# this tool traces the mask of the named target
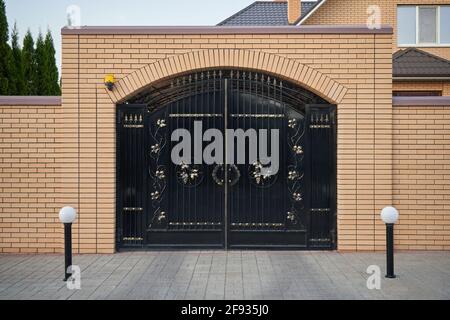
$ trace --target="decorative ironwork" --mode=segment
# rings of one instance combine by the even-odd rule
[[[167,213],[164,208],[164,199],[166,195],[167,183],[167,170],[163,159],[162,159],[166,149],[167,143],[167,123],[166,119],[159,117],[156,121],[149,126],[149,136],[151,145],[150,148],[150,161],[148,171],[152,187],[150,193],[150,201],[153,211],[148,228],[166,228],[167,224]]]
[[[239,227],[284,227],[284,224],[282,223],[233,223],[230,225],[234,226]]]
[[[127,167],[120,171],[118,195],[118,216],[123,218],[124,232],[118,234],[117,239],[125,245],[168,245],[173,246],[224,245],[223,239],[228,237],[226,244],[236,247],[278,245],[289,244],[298,248],[332,248],[331,242],[316,239],[335,238],[330,216],[334,211],[332,200],[335,161],[329,155],[334,151],[331,138],[335,131],[322,129],[335,129],[334,108],[312,92],[296,85],[259,72],[226,69],[222,70],[208,70],[158,82],[153,84],[128,101],[126,105],[119,106],[118,149],[119,166],[127,162]],[[170,156],[168,128],[193,130],[195,120],[202,120],[205,128],[214,128],[224,132],[228,129],[276,129],[280,131],[280,167],[276,175],[266,171],[262,160],[249,165],[176,165],[171,162]],[[123,201],[134,196],[138,201]],[[128,128],[145,128],[145,130],[128,130]],[[268,152],[275,150],[270,145]],[[141,174],[147,170],[149,175]]]
[[[143,238],[141,237],[123,237],[122,240],[127,241],[143,241]]]
[[[256,161],[256,162],[249,166],[249,174],[250,180],[252,183],[258,187],[268,187],[274,184],[277,178],[277,174],[275,174],[271,171],[270,166],[263,165],[260,161]]]
[[[181,164],[177,166],[177,170],[176,173],[178,182],[184,186],[191,187],[195,187],[199,185],[202,181],[203,179],[203,173],[198,165],[182,163]]]
[[[234,118],[283,118],[286,116],[283,114],[231,114],[230,116]]]
[[[290,207],[286,217],[288,224],[298,229],[305,229],[305,228],[301,220],[300,213],[304,213],[303,186],[304,169],[303,165],[304,151],[301,145],[303,141],[305,133],[305,118],[292,118],[288,120],[288,145],[290,150],[289,159],[287,179],[287,188],[290,195]]]
[[[241,176],[240,172],[237,166],[235,165],[227,165],[228,171],[228,186],[232,186],[236,184],[239,180]],[[212,176],[214,180],[217,185],[222,186],[224,185],[225,178],[225,174],[224,165],[215,165],[217,166],[213,169]]]
[[[134,246],[142,245],[142,241],[145,230],[145,226],[141,223],[145,217],[146,202],[145,197],[146,190],[144,185],[145,181],[144,175],[142,174],[145,170],[145,163],[142,159],[145,153],[143,148],[136,150],[135,145],[144,145],[145,137],[145,108],[141,106],[129,106],[131,107],[117,109],[118,130],[117,143],[118,148],[117,159],[117,173],[120,184],[118,188],[117,203],[117,240],[127,245]]]
[[[313,114],[311,115],[310,126],[308,126],[312,129],[327,129],[331,128],[331,125],[330,120],[328,114],[325,114],[325,116],[322,112],[319,116],[319,114]]]
[[[142,212],[143,210],[144,209],[140,207],[134,208],[136,207],[124,207],[122,210],[125,212],[123,213],[130,212],[137,212],[135,211]]]
[[[294,192],[292,195],[293,200],[296,201],[303,201],[303,199],[302,194],[298,192]]]
[[[168,105],[173,102],[198,94],[219,94],[223,90],[222,81],[225,79],[230,79],[230,85],[234,87],[241,86],[247,88],[250,86],[255,89],[250,92],[256,97],[269,98],[275,102],[279,103],[281,102],[293,106],[309,104],[327,104],[327,102],[318,96],[304,88],[291,83],[282,81],[274,77],[260,73],[229,69],[223,70],[212,70],[204,72],[187,75],[168,81],[158,83],[147,88],[127,101],[130,104],[146,104],[151,112]]]
[[[156,154],[158,154],[160,150],[161,149],[159,144],[155,144],[151,146],[151,153]]]
[[[155,177],[159,179],[160,180],[162,180],[166,178],[165,172],[164,170],[160,168],[161,169],[156,170],[155,175]]]
[[[293,146],[293,151],[297,154],[303,154],[303,147],[301,146]]]
[[[313,212],[329,212],[331,211],[330,208],[311,208],[310,211]]]
[[[124,116],[123,123],[123,127],[126,128],[136,129],[144,127],[142,114],[130,113],[132,114],[125,114]]]
[[[156,192],[152,192],[151,195],[151,199],[154,200],[158,200],[160,198],[160,194],[159,191],[154,191]]]
[[[223,115],[221,114],[203,114],[198,113],[194,114],[170,114],[169,117],[172,118],[192,118],[203,117],[207,118],[218,117],[223,117]]]
[[[156,125],[160,128],[163,128],[167,126],[166,121],[167,120],[162,119],[158,119],[156,123],[158,124]]]
[[[158,211],[157,218],[157,222],[160,224],[165,220],[167,219],[166,212],[164,211]]]
[[[293,118],[295,119],[289,119],[288,122],[288,127],[292,129],[294,129],[296,127],[297,123],[297,119]]]
[[[312,178],[309,189],[310,195],[309,200],[310,206],[309,215],[309,221],[310,227],[309,238],[310,246],[317,248],[325,248],[334,246],[335,241],[336,215],[335,217],[336,193],[336,189],[335,180],[329,177],[336,176],[336,170],[335,163],[336,159],[336,134],[334,122],[335,116],[335,109],[331,106],[323,106],[315,105],[309,107],[309,138],[314,149],[311,153],[309,171]]]
[[[223,224],[219,222],[216,222],[218,223],[213,222],[170,222],[169,225],[172,226],[219,226]]]
[[[310,238],[309,241],[312,242],[323,242],[327,243],[331,242],[331,239],[329,238]]]
[[[287,214],[287,219],[293,224],[297,224],[298,214],[296,211],[289,211]]]
[[[297,172],[299,171],[294,170],[290,170],[288,173],[288,180],[293,181],[297,180],[300,176],[301,175]]]

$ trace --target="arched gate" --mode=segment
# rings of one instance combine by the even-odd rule
[[[116,238],[118,247],[187,247],[335,249],[336,243],[336,107],[304,88],[266,74],[244,70],[215,69],[185,75],[150,86],[117,107],[117,231]],[[257,132],[267,132],[269,143],[265,154],[278,153],[278,170],[267,169],[267,160],[261,157],[263,146],[253,140],[250,134],[246,136],[245,150],[256,150],[258,158],[242,163],[222,157],[222,161],[208,164],[197,158],[214,139],[202,136],[209,128],[224,134],[223,155],[235,154],[234,160],[238,157],[237,138],[232,144],[225,130],[253,129]],[[170,138],[176,128],[191,133],[192,153],[186,157],[191,160],[174,163],[171,158],[171,151],[178,143]],[[270,130],[278,130],[278,137],[271,141]]]

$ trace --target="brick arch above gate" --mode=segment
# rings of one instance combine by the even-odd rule
[[[156,82],[189,72],[215,68],[234,68],[251,70],[263,72],[291,81],[309,90],[325,99],[331,103],[339,104],[347,92],[347,88],[323,73],[306,65],[302,64],[295,60],[278,55],[260,51],[228,49],[211,49],[207,50],[195,51],[183,54],[172,56],[155,62],[145,66],[117,81],[113,91],[107,91],[114,103],[119,103],[124,101],[129,97]]]

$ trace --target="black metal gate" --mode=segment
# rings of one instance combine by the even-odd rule
[[[118,107],[117,120],[117,247],[188,247],[334,249],[336,242],[336,107],[303,88],[265,74],[239,70],[210,70],[179,77],[149,88]],[[190,133],[191,140],[182,142],[192,147],[190,154],[183,154],[185,161],[172,162],[171,153],[178,143],[171,140],[174,130]],[[223,150],[213,152],[217,161],[205,163],[202,157],[220,133],[223,138]],[[269,169],[265,156],[279,154],[278,170]],[[242,130],[246,135],[244,140],[227,133],[232,130]],[[248,152],[244,161],[239,161],[239,142]],[[256,142],[263,137],[269,142],[267,148]],[[202,136],[208,129],[217,135]],[[249,162],[251,151],[255,152],[256,158]],[[263,134],[252,136],[249,129]],[[271,135],[276,130],[278,135]]]

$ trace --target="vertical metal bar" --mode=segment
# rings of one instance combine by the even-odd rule
[[[137,143],[138,133],[137,129],[132,129],[132,136],[133,142],[132,146],[133,150],[132,156],[133,174],[133,186],[134,192],[133,199],[133,203],[132,207],[138,207],[137,199],[138,197],[138,179],[137,175],[138,173],[137,164],[138,166],[137,159]],[[133,217],[132,238],[137,239],[138,235],[137,234],[137,216],[134,212],[131,216]],[[136,118],[137,116],[137,111],[134,115],[134,124],[137,124]],[[137,244],[138,240],[133,240],[133,244]]]
[[[126,128],[124,130],[126,133],[126,141],[125,166],[126,170],[125,179],[125,184],[126,188],[131,189],[131,179],[130,162],[131,142],[131,138],[130,129]],[[130,220],[129,215],[124,215],[124,230],[123,237],[131,237],[129,228]],[[123,205],[127,207],[132,206],[130,201],[131,196],[129,192],[126,192],[127,189],[125,189],[124,196],[125,200]],[[126,244],[130,244],[128,240],[126,240]],[[123,216],[123,207],[121,213]],[[128,114],[128,118],[132,115]]]
[[[249,206],[248,212],[239,212],[237,218],[239,222],[246,221],[254,222],[254,223],[258,222],[259,213],[257,211],[253,213],[254,202],[252,192],[252,185],[249,180],[248,184],[249,190],[248,192]],[[250,98],[247,100],[245,112],[249,112],[249,114],[254,113],[253,108],[252,101],[253,103],[252,94],[252,87],[251,80],[247,79],[247,74],[245,71],[243,74],[244,92],[249,95]],[[249,130],[252,126],[252,118],[250,117],[244,119],[244,130]],[[244,143],[244,149],[245,151],[249,150],[246,143]],[[247,168],[249,164],[246,164],[246,161],[244,161],[243,168]],[[250,79],[251,79],[251,75],[249,75]]]
[[[199,104],[201,103],[201,95],[199,92],[199,88],[201,91],[201,82],[199,85],[199,77],[200,79],[199,73],[196,73],[194,78],[195,84],[194,99],[194,103],[193,107],[190,111],[190,113],[197,113]],[[193,216],[190,217],[190,221],[195,223],[199,221],[198,214],[195,209],[192,210],[192,202],[191,196],[192,192],[192,188],[188,188],[187,193],[187,204],[190,210],[194,211],[193,212]],[[197,118],[187,119],[189,126],[189,132],[194,133],[194,125]],[[195,148],[194,150],[194,155],[191,155],[191,166],[195,165]],[[199,229],[195,226],[190,229]],[[195,142],[191,140],[191,144],[192,142],[195,146]],[[191,149],[194,147],[191,145]],[[194,201],[195,203],[195,198]]]
[[[179,221],[184,222],[186,221],[185,216],[185,211],[181,209],[181,215],[180,212],[180,200],[181,196],[180,195],[179,186],[176,180],[177,178],[177,166],[171,163],[170,166],[173,170],[174,180],[175,184],[175,188],[176,200],[175,198],[174,208],[176,208],[176,221],[179,222]],[[180,121],[181,121],[179,117],[177,117],[175,121],[176,122],[174,127],[171,127],[171,131],[172,130],[180,128]],[[176,103],[176,112],[177,114],[181,112],[180,109],[180,100],[177,100]],[[184,98],[186,99],[181,100],[182,101],[186,104],[188,104],[188,99]],[[182,226],[177,226],[177,229],[184,229],[184,227]],[[189,79],[188,77],[187,80],[186,78],[189,87],[190,86]],[[189,105],[187,106],[190,106],[191,97],[189,97]],[[173,106],[173,102],[170,106],[170,107]]]
[[[228,141],[227,137],[226,130],[228,126],[228,80],[229,79],[225,78],[224,83],[224,122],[225,140],[224,138],[225,144],[224,169],[224,227],[224,241],[225,249],[228,249],[228,166],[227,162],[228,146]]]
[[[386,244],[387,266],[387,271],[386,278],[395,278],[394,269],[394,224],[386,224]]]
[[[144,127],[139,129],[140,133],[139,150],[139,171],[141,172],[140,181],[140,188],[139,203],[140,203],[139,207],[144,208],[145,206],[143,202],[144,194],[145,190],[144,183],[146,175],[144,174],[146,173],[144,168],[145,160],[145,156],[143,152],[144,140]],[[139,213],[139,232],[141,240],[145,239],[143,229],[144,231],[144,211]],[[145,114],[142,108],[140,115],[139,121],[141,125],[144,125],[144,118]],[[141,241],[141,245],[143,245],[145,241]]]
[[[148,164],[147,155],[145,151],[148,144],[148,135],[146,134],[147,130],[147,107],[142,110],[142,122],[143,126],[142,131],[142,141],[141,150],[142,156],[141,160],[142,164],[141,168],[142,176],[142,180],[143,178],[142,184],[141,203],[143,210],[141,214],[142,236],[143,240],[142,244],[145,245],[148,243],[147,239],[148,235],[146,229],[148,224],[147,219],[147,202],[146,202],[148,191],[148,180],[149,176],[148,169]]]
[[[310,105],[305,105],[305,118],[304,123],[305,127],[304,146],[304,151],[305,155],[303,161],[304,175],[304,184],[308,187],[304,189],[304,193],[305,208],[304,210],[305,214],[305,218],[304,223],[306,230],[306,248],[309,249],[310,247],[310,240],[312,236],[311,229],[311,210],[312,186],[312,168],[311,161],[312,157],[311,138],[311,127],[310,129],[311,121],[311,109]]]
[[[68,268],[72,265],[72,228],[72,223],[64,223],[64,228],[65,248],[65,274],[64,281],[67,281],[72,274],[68,272]]]
[[[116,114],[116,149],[116,195],[117,199],[116,206],[116,251],[121,246],[122,242],[121,236],[122,224],[122,217],[123,195],[122,191],[123,185],[122,172],[121,168],[122,162],[122,155],[121,151],[122,147],[121,141],[122,137],[122,122],[120,117],[121,113],[119,107]]]

